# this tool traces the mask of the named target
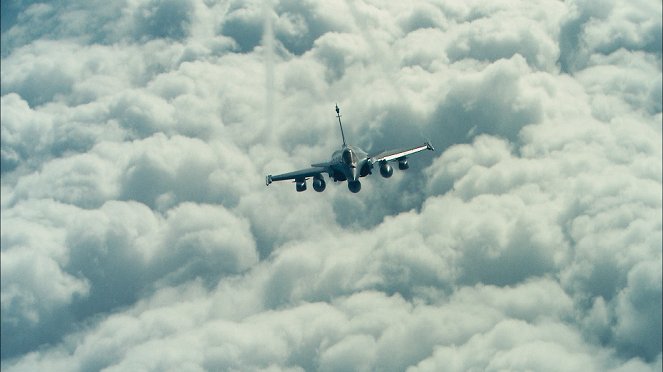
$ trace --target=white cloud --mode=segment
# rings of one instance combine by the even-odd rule
[[[660,352],[661,342],[654,342],[659,338],[661,326],[661,314],[659,310],[661,303],[657,297],[661,290],[661,273],[659,269],[661,262],[641,262],[629,271],[627,287],[619,293],[616,310],[617,314],[616,336],[620,343],[624,344],[627,349],[653,356]]]
[[[661,2],[574,1],[424,2],[381,4],[371,2],[140,1],[113,3],[24,4],[7,17],[3,3],[2,66],[2,370],[164,370],[429,370],[506,369],[661,370],[661,87]],[[297,193],[287,182],[264,187],[264,176],[326,160],[340,140],[332,104],[341,105],[347,139],[369,151],[433,141],[439,151],[411,158],[411,170],[388,179],[366,177],[359,195],[331,182],[324,193]]]

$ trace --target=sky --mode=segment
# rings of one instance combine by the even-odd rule
[[[241,370],[270,371],[431,371],[504,370],[661,371],[662,327],[662,19],[661,0],[493,1],[224,1],[206,0],[36,1],[2,1],[1,78],[1,362],[2,371],[168,371]],[[283,173],[326,160],[342,144],[333,105],[340,105],[347,141],[369,151],[419,145],[429,139],[437,150],[410,156],[410,169],[385,180],[377,174],[363,179],[361,193],[351,194],[344,183],[329,182],[326,191],[297,193],[289,181],[265,186],[265,175]]]

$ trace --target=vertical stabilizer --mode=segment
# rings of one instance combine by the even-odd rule
[[[341,131],[343,142],[343,146],[346,147],[346,141],[345,139],[343,130],[341,120],[340,110],[337,104],[336,105],[335,109],[337,113],[337,117],[339,122],[339,124]]]

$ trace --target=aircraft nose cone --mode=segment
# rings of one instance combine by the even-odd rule
[[[352,173],[352,181],[355,181],[359,179],[359,169],[356,167],[354,167],[351,169]]]

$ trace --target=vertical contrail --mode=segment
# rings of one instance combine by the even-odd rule
[[[274,105],[274,49],[273,13],[272,0],[263,0],[263,11],[264,25],[262,42],[263,48],[265,68],[265,108],[264,112],[265,116],[265,134],[268,134],[267,138],[273,139],[273,127]]]

